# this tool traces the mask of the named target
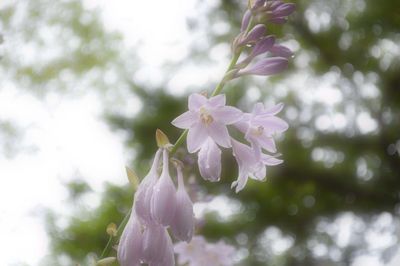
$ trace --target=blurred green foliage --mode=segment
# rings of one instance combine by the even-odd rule
[[[400,2],[394,1],[354,0],[301,0],[297,2],[297,12],[284,27],[268,27],[269,31],[283,38],[296,52],[291,69],[283,75],[266,80],[248,78],[233,82],[226,91],[229,103],[249,111],[255,100],[285,102],[286,111],[283,116],[290,124],[290,128],[278,144],[285,162],[282,166],[269,169],[267,183],[250,182],[244,191],[236,195],[228,188],[236,176],[236,164],[229,152],[224,152],[223,177],[219,184],[209,184],[196,177],[202,195],[223,195],[237,205],[238,211],[225,220],[216,212],[206,213],[206,222],[197,231],[213,241],[222,238],[235,245],[247,249],[250,255],[244,257],[242,265],[349,265],[357,255],[370,252],[363,234],[381,215],[389,213],[393,221],[388,231],[398,232],[400,173],[400,59]],[[106,110],[104,117],[117,130],[122,130],[128,136],[126,146],[136,154],[132,166],[142,176],[148,169],[148,163],[156,148],[153,136],[157,128],[161,128],[173,141],[181,132],[169,124],[171,120],[186,109],[186,97],[177,97],[166,92],[163,87],[149,88],[132,80],[132,57],[127,57],[119,35],[106,31],[96,13],[85,10],[78,0],[59,1],[31,0],[12,5],[0,11],[1,28],[18,31],[18,42],[28,41],[46,50],[46,44],[38,33],[46,25],[55,30],[52,37],[60,41],[57,47],[63,52],[51,59],[22,65],[17,55],[3,55],[1,71],[11,76],[22,87],[37,91],[42,95],[50,91],[55,83],[61,91],[67,91],[81,79],[88,80],[92,88],[104,90],[111,86],[102,77],[111,66],[117,73],[119,86],[128,87],[132,97],[136,97],[143,103],[137,116],[133,117]],[[120,188],[106,183],[100,204],[94,210],[84,207],[85,195],[92,193],[90,187],[81,179],[68,185],[75,212],[61,222],[56,210],[49,210],[46,215],[47,226],[51,241],[52,255],[42,261],[44,265],[67,265],[71,261],[86,263],[90,254],[100,254],[108,239],[104,231],[110,222],[119,223],[130,207],[132,195],[129,185]],[[208,25],[203,25],[194,18],[188,19],[188,25],[193,31],[207,27],[210,46],[193,49],[185,61],[179,62],[181,69],[192,60],[211,60],[208,53],[217,43],[229,43],[237,33],[245,6],[245,2],[222,0],[208,10]],[[337,244],[337,231],[330,229],[339,215],[351,212],[361,221],[346,246]],[[279,254],[270,247],[280,238],[289,239],[289,247]],[[230,24],[230,31],[218,35],[211,27],[219,22]],[[192,158],[186,157],[182,151],[177,154],[190,165],[186,171],[198,171]],[[331,94],[323,94],[317,101],[318,92],[331,88],[339,100],[335,100]],[[265,235],[271,228],[279,233],[269,242]],[[15,22],[16,12],[24,12],[24,21]],[[322,245],[328,251],[319,256],[315,249]],[[250,96],[252,86],[260,89],[256,96]],[[62,77],[63,73],[70,77],[66,83]],[[394,246],[400,241],[396,235]],[[384,251],[379,249],[378,254],[384,255]],[[216,84],[209,84],[209,91]]]

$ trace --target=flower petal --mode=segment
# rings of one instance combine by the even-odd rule
[[[187,148],[189,153],[193,153],[200,149],[200,148],[206,139],[208,134],[205,125],[200,122],[199,122],[190,128],[188,133],[187,140]]]
[[[208,100],[208,105],[215,108],[216,107],[225,106],[226,102],[226,99],[225,94],[219,94],[219,95],[212,97],[209,99]]]
[[[230,141],[230,137],[227,129],[226,126],[219,122],[215,121],[214,122],[209,125],[208,124],[207,131],[208,133],[211,138],[218,144],[223,147],[227,148],[231,147]]]
[[[275,153],[277,151],[274,139],[271,137],[264,135],[263,135],[259,137],[258,136],[257,140],[261,147],[265,149],[270,152]]]
[[[263,115],[275,115],[277,114],[283,109],[284,105],[283,103],[280,103],[276,104],[276,105],[265,110]]]
[[[213,140],[209,137],[206,142],[202,146],[198,155],[198,164],[200,173],[203,178],[212,182],[219,181],[221,173],[221,152],[220,150]]]
[[[266,132],[272,133],[277,132],[283,132],[287,130],[288,128],[288,124],[283,120],[279,118],[274,116],[269,116],[271,117],[267,117],[259,118],[257,117],[253,119],[254,124],[263,126]]]
[[[207,103],[207,99],[206,97],[202,95],[197,93],[194,93],[190,95],[188,99],[188,109],[191,110],[195,111],[199,109],[201,106],[206,104]]]
[[[193,111],[187,111],[176,118],[171,122],[174,126],[179,128],[186,129],[190,128],[198,119],[198,115]]]
[[[242,111],[234,107],[230,106],[223,106],[213,110],[212,114],[214,118],[220,122],[221,122],[226,125],[232,124],[240,120],[242,116]]]
[[[275,166],[273,165],[278,165],[284,162],[283,161],[283,160],[275,158],[275,157],[267,155],[264,154],[262,157],[262,162],[266,165]]]
[[[287,58],[279,57],[269,57],[271,58],[266,58],[261,60],[253,65],[246,68],[238,72],[238,75],[271,75],[279,73],[286,69],[288,65],[288,61]]]

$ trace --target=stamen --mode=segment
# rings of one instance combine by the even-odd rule
[[[201,107],[200,110],[200,118],[203,123],[208,126],[209,125],[214,121],[213,117],[211,116],[207,110],[203,107]]]

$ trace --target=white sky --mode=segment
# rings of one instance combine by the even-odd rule
[[[95,190],[100,193],[104,180],[122,185],[126,183],[124,168],[130,156],[124,148],[122,137],[112,133],[105,123],[99,118],[102,108],[96,95],[89,93],[79,98],[71,98],[67,100],[56,95],[50,95],[42,102],[10,85],[0,90],[0,119],[9,119],[26,130],[21,144],[24,147],[34,146],[38,149],[34,152],[24,151],[10,159],[0,155],[0,179],[3,181],[0,186],[0,227],[2,231],[0,265],[12,265],[24,263],[31,265],[37,265],[40,259],[47,254],[48,244],[41,217],[36,216],[35,211],[42,207],[48,207],[65,212],[66,191],[63,184],[78,174],[84,177]],[[195,0],[144,1],[108,0],[84,0],[88,8],[98,7],[102,9],[105,25],[111,29],[122,32],[127,46],[142,43],[139,53],[148,73],[155,70],[166,60],[178,60],[184,56],[190,41],[185,21],[185,15],[196,13]],[[206,76],[217,77],[221,66],[217,66],[199,75],[172,78],[170,85],[179,91],[189,84],[200,83]],[[354,265],[371,266],[382,265],[373,257],[361,257]],[[150,16],[157,17],[157,21],[162,21],[162,25],[150,23]],[[225,53],[216,52],[217,56],[224,59]],[[215,4],[215,0],[209,0],[210,4]]]

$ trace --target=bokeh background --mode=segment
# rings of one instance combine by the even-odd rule
[[[123,171],[126,164],[143,176],[148,169],[149,160],[156,149],[153,135],[159,127],[174,141],[181,132],[170,125],[170,121],[186,109],[186,97],[191,91],[211,91],[222,75],[230,58],[230,42],[238,32],[241,18],[247,4],[245,0],[108,1],[104,0],[21,0],[0,2],[0,226],[2,233],[0,244],[0,265],[90,265],[109,240],[104,228],[111,222],[119,223],[130,206],[133,194]],[[269,168],[267,183],[249,182],[245,190],[236,195],[229,187],[236,176],[236,165],[229,151],[225,151],[222,182],[215,184],[204,182],[197,173],[195,158],[178,153],[187,163],[187,170],[197,174],[189,178],[197,216],[201,222],[197,232],[213,242],[221,239],[239,248],[235,259],[239,265],[344,265],[361,266],[400,265],[400,135],[400,2],[395,0],[297,0],[297,11],[283,27],[269,26],[268,30],[295,52],[289,71],[272,78],[247,78],[232,82],[225,91],[230,104],[249,111],[254,102],[261,101],[269,105],[282,101],[286,106],[281,116],[289,122],[291,128],[279,138],[279,149],[285,161],[284,165]]]

